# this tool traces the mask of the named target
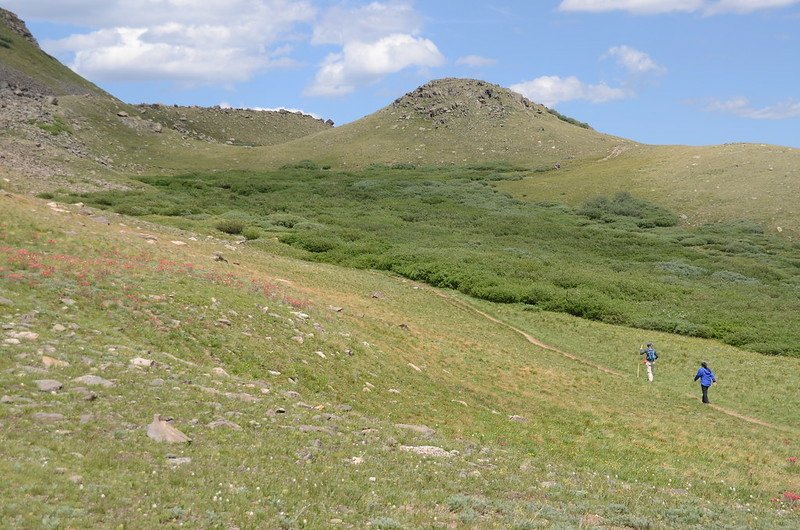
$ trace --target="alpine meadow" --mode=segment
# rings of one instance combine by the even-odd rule
[[[0,528],[472,528],[795,529],[800,527],[800,149],[751,143],[704,146],[651,145],[599,132],[584,122],[488,81],[450,77],[428,81],[375,112],[344,125],[300,111],[123,102],[44,52],[19,16],[0,8],[0,491]],[[717,380],[703,384],[711,403],[704,405],[695,375],[705,361]],[[658,351],[658,359],[645,367],[647,343]]]

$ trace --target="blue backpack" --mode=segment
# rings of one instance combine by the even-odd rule
[[[656,350],[651,347],[646,349],[646,360],[651,362],[656,360],[658,357]]]

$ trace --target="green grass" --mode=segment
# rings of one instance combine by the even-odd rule
[[[595,199],[576,209],[555,202],[530,204],[498,192],[491,183],[516,178],[516,173],[503,170],[397,170],[377,166],[371,170],[348,173],[300,169],[268,173],[203,173],[174,177],[149,177],[140,179],[148,188],[133,193],[111,192],[66,197],[71,202],[83,201],[96,206],[201,231],[235,224],[236,234],[248,228],[278,239],[283,245],[259,238],[269,249],[310,260],[360,268],[387,270],[440,287],[455,289],[471,296],[497,302],[526,304],[541,310],[562,312],[597,321],[720,340],[738,347],[771,354],[799,355],[797,244],[766,234],[758,224],[743,222],[711,224],[692,229],[673,225],[677,216],[662,206],[628,195]]]
[[[479,303],[478,307],[532,333],[548,333],[554,344],[590,361],[625,371],[616,377],[528,343],[516,332],[476,314],[469,299],[430,289],[391,275],[294,260],[243,246],[227,250],[224,240],[189,240],[190,234],[110,215],[112,225],[87,223],[82,215],[53,213],[40,202],[4,198],[0,231],[0,294],[14,304],[0,306],[3,324],[40,334],[37,340],[1,347],[0,378],[4,395],[31,399],[33,403],[2,404],[0,439],[5,451],[0,473],[14,488],[6,491],[0,515],[12,527],[150,526],[323,528],[332,526],[427,527],[439,524],[457,527],[518,528],[591,526],[796,528],[797,512],[783,495],[800,487],[786,460],[796,454],[797,360],[753,356],[729,347],[710,359],[721,381],[711,399],[776,424],[776,429],[755,425],[701,406],[683,371],[693,368],[693,352],[709,354],[714,343],[660,334],[654,338],[662,353],[656,386],[647,387],[629,371],[642,335],[637,331],[514,306]],[[175,417],[175,425],[194,439],[190,446],[163,446],[149,441],[143,430],[154,412]],[[117,383],[89,403],[73,392],[72,378],[93,372]],[[449,459],[423,458],[397,449],[396,444],[440,446],[460,453]],[[39,348],[71,365],[42,374],[24,367],[40,366]],[[34,391],[34,379],[59,378],[66,387],[55,395]],[[430,441],[393,424],[422,422],[438,431]],[[237,423],[242,431],[210,430],[205,424],[221,416]],[[67,420],[49,425],[32,420],[35,412],[60,412]],[[134,356],[154,358],[159,364],[149,371],[128,367]],[[298,425],[335,426],[338,434],[299,431]],[[173,468],[166,455],[191,457],[193,462]],[[758,389],[748,385],[757,375],[774,373]],[[225,392],[254,396],[257,404],[226,397]],[[217,249],[239,265],[210,260]],[[223,367],[233,378],[209,375],[214,366]],[[322,408],[318,411],[296,406],[297,400]],[[507,420],[512,413],[526,417],[524,423]],[[336,409],[343,402],[352,405],[350,413]],[[288,410],[285,415],[270,415],[278,406]],[[75,474],[82,476],[82,486],[69,480]],[[53,325],[79,326],[56,332]],[[339,419],[318,417],[330,411]]]
[[[59,116],[54,116],[51,122],[32,121],[32,124],[53,135],[58,135],[63,133],[70,134],[73,132],[70,126],[65,121],[63,117]]]

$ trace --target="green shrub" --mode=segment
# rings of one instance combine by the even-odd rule
[[[50,200],[54,198],[55,196],[53,193],[49,192],[43,192],[38,194],[37,193],[36,197],[41,199]]]
[[[319,169],[319,165],[315,162],[311,160],[306,159],[295,163],[289,163],[282,166],[281,169],[287,170],[288,169],[296,169],[315,170]]]
[[[553,109],[546,109],[550,114],[567,123],[583,128],[587,129],[592,130],[591,126],[584,122],[581,122],[573,118],[564,115]]]
[[[219,221],[215,224],[215,228],[220,231],[229,234],[233,235],[237,235],[241,234],[245,227],[244,222],[234,219],[224,219]]]
[[[249,226],[244,228],[241,232],[242,236],[249,240],[253,240],[258,239],[263,236],[263,231],[256,227]]]
[[[629,192],[620,192],[611,198],[600,196],[591,198],[584,202],[576,213],[594,219],[611,222],[619,218],[631,218],[636,220],[638,225],[643,228],[654,227],[664,227],[675,226],[679,220],[676,215],[662,207],[644,200],[634,198]]]

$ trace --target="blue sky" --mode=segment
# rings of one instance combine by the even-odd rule
[[[744,141],[800,147],[800,0],[541,0],[537,1],[447,0],[409,1],[307,0],[0,0],[0,5],[21,15],[46,51],[124,101],[298,109],[342,124],[367,115],[429,80],[444,77],[476,77],[508,87],[605,132],[647,143],[713,144]]]

